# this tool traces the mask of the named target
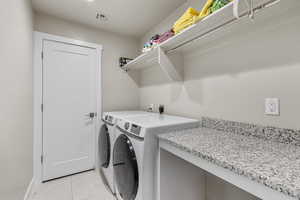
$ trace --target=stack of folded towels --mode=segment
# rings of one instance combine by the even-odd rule
[[[172,29],[162,34],[161,35],[157,34],[152,37],[151,38],[149,42],[145,43],[143,50],[143,52],[145,52],[149,51],[158,45],[184,30],[194,24],[200,21],[209,15],[215,12],[229,3],[234,0],[207,0],[206,4],[204,6],[200,12],[193,8],[188,8],[184,14],[175,22]]]
[[[160,44],[165,41],[174,36],[174,31],[172,30],[170,30],[160,35],[157,35],[159,34],[153,36],[150,40],[150,41],[144,44],[143,52],[145,52],[149,51],[155,47],[159,44]]]
[[[186,12],[176,21],[173,27],[173,29],[175,33],[176,34],[180,33],[183,30],[196,23],[200,21],[206,17],[210,14],[225,6],[227,4],[233,0],[207,0],[207,1],[200,13],[196,9],[192,8],[188,8]]]

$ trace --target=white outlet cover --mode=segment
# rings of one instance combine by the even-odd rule
[[[280,114],[280,102],[278,98],[266,98],[265,101],[265,114],[268,115],[272,115],[279,116]]]

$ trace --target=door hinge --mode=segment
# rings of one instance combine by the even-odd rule
[[[41,156],[41,164],[43,164],[44,160],[44,158],[42,154]]]
[[[43,60],[44,56],[44,53],[42,51],[41,53],[41,57]]]
[[[44,109],[44,105],[42,104],[41,104],[41,111],[42,113]]]

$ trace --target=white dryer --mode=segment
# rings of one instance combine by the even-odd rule
[[[163,133],[170,131],[186,129],[191,128],[195,128],[199,126],[199,121],[197,120],[167,115],[153,114],[151,115],[130,117],[117,122],[116,140],[115,141],[113,153],[113,165],[115,177],[116,193],[117,200],[154,200],[156,197],[156,189],[155,187],[157,179],[157,171],[158,141],[157,135]]]
[[[98,137],[98,152],[97,167],[99,170],[105,184],[113,195],[115,193],[114,176],[113,172],[112,159],[113,146],[115,138],[115,125],[119,119],[123,119],[123,118],[141,115],[146,115],[150,114],[148,112],[140,111],[120,111],[116,112],[107,112],[103,113],[102,118],[103,123],[101,125]]]

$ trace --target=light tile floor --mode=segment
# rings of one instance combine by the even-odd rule
[[[59,179],[47,182],[36,186],[29,199],[32,200],[115,200],[114,196],[109,192],[103,183],[101,178],[99,174],[95,171],[90,171],[79,174]]]

